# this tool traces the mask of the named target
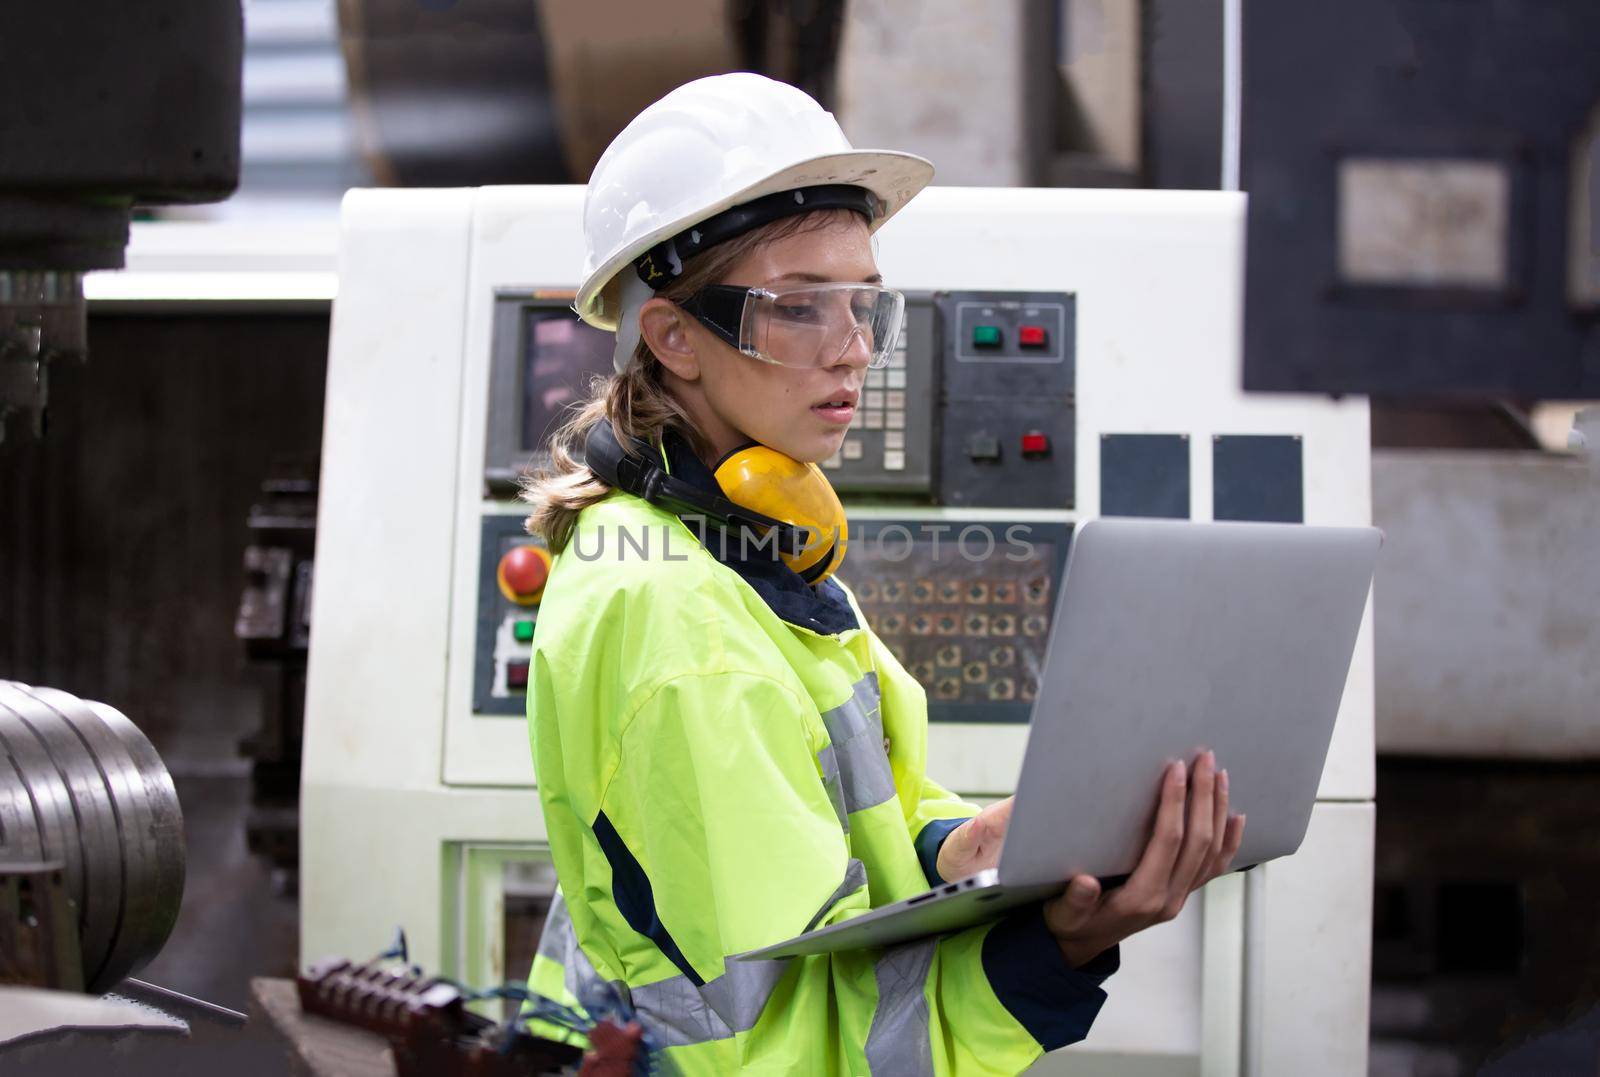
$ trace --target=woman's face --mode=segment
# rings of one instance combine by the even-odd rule
[[[842,341],[843,351],[824,365],[808,368],[781,366],[743,355],[694,319],[662,300],[651,300],[646,309],[658,302],[675,312],[678,332],[651,333],[652,315],[644,312],[645,335],[668,370],[668,387],[684,405],[713,446],[714,459],[752,439],[802,462],[820,462],[837,452],[856,410],[870,354],[869,345],[859,332]],[[780,291],[783,286],[827,282],[880,282],[866,223],[855,213],[839,211],[821,225],[761,245],[730,267],[722,283]]]

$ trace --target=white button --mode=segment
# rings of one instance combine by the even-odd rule
[[[867,410],[883,409],[885,400],[885,394],[881,391],[867,390],[863,396],[863,405]]]
[[[866,374],[866,379],[865,383],[868,388],[882,388],[885,382],[886,371],[881,370],[869,370]]]
[[[906,371],[892,369],[887,372],[887,386],[891,389],[904,389],[906,386]]]
[[[905,425],[905,415],[904,411],[890,411],[886,413],[886,428],[890,430],[903,430]]]
[[[868,430],[877,430],[883,428],[884,413],[880,411],[870,411],[865,413],[864,424],[864,428]]]
[[[823,467],[829,469],[838,469],[841,465],[841,459],[838,453],[837,453],[825,459],[822,463]]]
[[[884,445],[886,449],[897,450],[904,448],[904,443],[905,435],[903,430],[893,430],[884,432]]]
[[[863,454],[863,446],[861,441],[856,438],[847,438],[842,445],[843,458],[846,460],[854,460],[862,458]]]
[[[901,451],[886,451],[884,455],[884,460],[883,465],[886,470],[905,470],[905,453]]]
[[[905,409],[905,394],[904,390],[894,390],[887,393],[885,397],[886,406],[891,409]]]

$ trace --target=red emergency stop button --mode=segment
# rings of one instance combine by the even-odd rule
[[[1036,431],[1030,431],[1022,435],[1021,444],[1022,455],[1026,458],[1035,458],[1047,456],[1050,450],[1050,444],[1048,436],[1042,432]]]
[[[530,606],[538,603],[547,580],[550,564],[550,555],[543,547],[525,544],[513,548],[503,555],[497,568],[497,583],[502,594],[510,601],[519,605]]]
[[[1021,347],[1044,347],[1047,342],[1047,335],[1045,327],[1037,325],[1021,325],[1018,331],[1018,339]]]

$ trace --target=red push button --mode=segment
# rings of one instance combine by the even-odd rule
[[[547,579],[550,563],[550,555],[543,547],[525,544],[515,547],[502,556],[497,568],[497,583],[502,594],[510,601],[519,605],[530,606],[538,603]]]
[[[1021,441],[1021,450],[1024,457],[1033,458],[1049,455],[1050,447],[1048,435],[1038,431],[1031,431],[1023,434]]]
[[[529,662],[512,662],[506,666],[506,680],[508,689],[525,690],[529,679]]]
[[[1018,336],[1020,346],[1027,347],[1044,347],[1047,342],[1047,335],[1045,327],[1036,325],[1024,325],[1019,327]]]

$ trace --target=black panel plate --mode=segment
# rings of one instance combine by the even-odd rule
[[[1213,517],[1219,521],[1248,521],[1302,523],[1304,519],[1303,446],[1300,436],[1247,435],[1215,436],[1213,443]]]
[[[1147,434],[1105,434],[1100,441],[1101,516],[1114,516],[1188,519],[1191,514],[1189,439],[1186,435]]]

